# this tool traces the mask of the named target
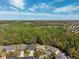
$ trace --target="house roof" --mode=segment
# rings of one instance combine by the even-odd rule
[[[3,46],[0,46],[0,51],[2,51],[4,49]]]
[[[13,50],[17,47],[13,45],[9,46],[5,46],[4,48],[7,50]]]
[[[44,49],[46,47],[43,45],[37,45],[36,48],[39,49]]]
[[[51,47],[51,45],[48,49],[48,51],[55,52],[59,50],[60,49],[58,49],[54,47]]]
[[[56,56],[55,59],[69,59],[63,54]]]
[[[19,45],[18,49],[21,51],[25,51],[24,50],[26,47],[26,45]]]
[[[50,56],[51,54],[50,50],[49,52],[48,50],[45,54],[46,56]]]
[[[20,51],[25,49],[25,45],[11,45],[9,46],[0,46],[0,51],[2,51],[4,49],[8,51],[10,51],[16,49],[16,46]]]
[[[69,59],[71,59],[71,57],[69,56],[66,57]]]
[[[14,50],[15,48],[15,46],[13,45],[9,46],[0,46],[0,51],[4,50],[2,49],[9,50]]]
[[[35,45],[33,44],[29,44],[31,45],[28,45],[27,49],[30,50],[35,50]]]
[[[79,55],[79,47],[77,50],[77,51]]]
[[[29,56],[31,57],[19,57],[7,58],[8,59],[39,59],[33,56]]]

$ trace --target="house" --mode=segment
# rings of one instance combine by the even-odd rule
[[[0,50],[1,54],[0,52],[0,58],[2,59],[6,59],[6,56],[5,51],[8,52],[14,51],[14,46],[12,45],[10,46],[0,46]]]
[[[6,56],[4,52],[0,53],[0,59],[6,59]]]
[[[55,59],[68,59],[67,56],[64,55],[66,54],[62,54],[57,56],[56,55]]]
[[[36,51],[42,50],[45,51],[45,46],[43,45],[37,45],[36,47]]]
[[[39,59],[33,56],[30,57],[19,57],[7,58],[8,59]]]
[[[30,52],[29,56],[33,56],[34,55],[34,51],[30,51]]]
[[[31,44],[27,46],[27,50],[34,51],[35,49],[35,44]]]
[[[4,48],[3,46],[0,46],[0,52],[2,52]]]
[[[4,46],[4,49],[7,51],[5,52],[15,51],[16,46],[15,45],[12,45],[8,46]]]
[[[19,57],[24,57],[24,53],[25,45],[9,45],[11,46],[6,46],[4,47],[7,52],[9,52],[13,51],[14,53],[15,49],[17,49],[21,52],[20,53]]]
[[[58,49],[54,47],[52,47],[50,46],[47,51],[54,52],[52,53],[58,54],[60,52],[59,49]]]
[[[19,57],[24,57],[24,55],[25,45],[19,45],[18,50],[19,48],[20,53]]]
[[[13,51],[14,51],[15,47],[16,46],[12,45],[10,46],[0,46],[0,52],[4,50],[5,48],[6,52]]]
[[[71,59],[71,57],[69,56],[67,56],[67,59]]]
[[[79,47],[77,50],[79,56]]]
[[[1,52],[4,48],[6,51],[6,52],[15,51],[16,47],[17,48],[20,50],[21,50],[25,49],[24,45],[12,45],[8,46],[0,46],[0,50]]]
[[[45,54],[46,57],[48,57],[52,54],[51,53],[50,51],[46,51]]]
[[[25,45],[12,45],[8,46],[0,46],[0,52],[2,52],[3,51],[4,53],[4,48],[7,53],[12,52],[14,52],[17,48],[19,52],[20,50],[20,55],[17,57],[24,57],[24,53]],[[6,59],[6,55],[2,55],[1,59],[2,57],[2,59]]]
[[[31,51],[30,52],[29,56],[33,56],[34,54],[35,48],[35,44],[30,44],[29,46],[28,44],[27,50]]]

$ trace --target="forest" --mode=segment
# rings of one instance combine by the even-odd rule
[[[23,21],[25,22],[3,22],[1,23],[0,21],[0,46],[14,45],[17,44],[37,44],[46,45],[50,45],[58,48],[62,51],[66,53],[68,55],[72,57],[72,59],[79,59],[79,33],[72,32],[72,25],[74,25],[68,22],[50,22],[52,21],[48,22],[43,22],[45,21],[41,22],[40,21],[36,22],[38,21],[34,22],[27,22]]]

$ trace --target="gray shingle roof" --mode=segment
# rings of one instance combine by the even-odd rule
[[[60,49],[58,49],[54,47],[50,47],[49,46],[48,51],[55,52],[59,50]]]
[[[71,57],[69,56],[66,57],[69,59],[71,59]]]
[[[56,56],[55,59],[69,59],[63,54]]]
[[[7,58],[8,59],[39,59],[33,56],[30,57],[19,57]]]
[[[11,46],[0,46],[0,51],[2,51],[4,49],[8,51],[16,49],[16,47],[17,46],[18,49],[20,50],[24,50],[25,49],[25,45],[10,45]]]
[[[13,45],[9,46],[5,46],[4,48],[7,50],[13,50],[17,47]]]
[[[35,50],[35,45],[33,44],[29,44],[31,45],[28,45],[27,49],[28,47],[28,50]]]

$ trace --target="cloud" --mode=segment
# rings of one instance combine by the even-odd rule
[[[46,9],[50,7],[45,3],[40,3],[39,6],[40,9]]]
[[[23,9],[24,7],[24,0],[10,0],[10,4],[17,7],[18,8],[19,8]]]
[[[23,13],[19,13],[9,12],[7,15],[7,13],[2,15],[1,13],[0,16],[0,20],[79,20],[79,16],[78,18],[79,15],[73,15],[71,14],[72,15],[67,14],[69,15],[61,14],[53,14],[39,13],[25,13],[27,14]],[[4,16],[5,16],[5,17],[4,18]]]
[[[38,13],[26,12],[27,13],[21,12],[19,12],[15,11],[17,12],[13,11],[0,11],[0,15],[15,15],[16,18],[16,15],[23,15],[21,16],[26,15],[34,16],[32,15],[44,16],[52,16],[52,14],[46,13]]]
[[[72,13],[74,11],[79,9],[79,6],[72,5],[68,5],[68,6],[61,7],[59,8],[55,8],[53,12],[56,13]]]
[[[48,9],[50,7],[45,3],[41,3],[33,5],[31,8],[28,9],[33,12],[34,12],[38,10],[42,10],[41,11]]]
[[[73,19],[78,20],[79,20],[79,16],[78,18],[79,15],[75,14],[77,15],[73,14],[56,14],[42,13],[35,13],[29,12],[25,13],[21,12],[9,11],[0,11],[0,20],[4,19],[5,20],[13,20],[11,19],[16,20],[75,20]],[[4,18],[4,16],[5,16],[5,17]]]
[[[28,8],[31,12],[35,12],[35,9],[33,8]]]
[[[38,9],[39,8],[38,5],[34,5],[30,8],[28,8],[31,12],[35,12],[37,8]]]

